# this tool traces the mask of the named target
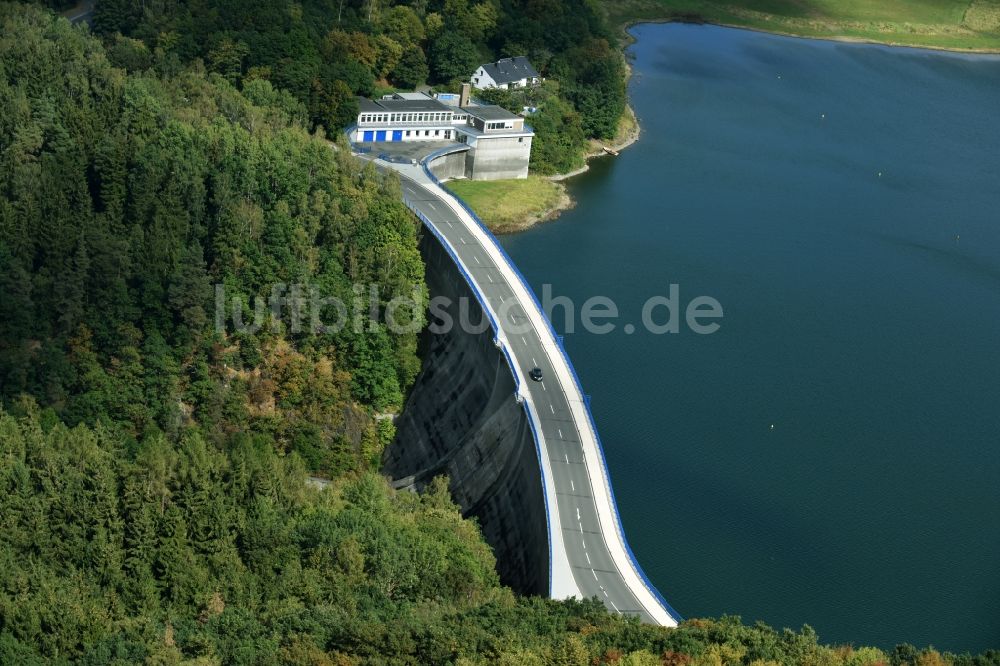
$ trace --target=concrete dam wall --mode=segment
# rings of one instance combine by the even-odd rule
[[[467,517],[475,517],[497,558],[500,580],[520,593],[548,595],[550,562],[546,510],[537,450],[526,412],[515,399],[515,381],[503,353],[494,343],[495,334],[459,269],[433,234],[425,233],[421,244],[431,296],[448,296],[452,304],[446,309],[455,324],[447,334],[424,333],[424,366],[397,423],[397,438],[385,451],[382,470],[395,480],[396,487],[420,489],[433,478],[443,474],[449,476],[451,492]],[[469,321],[485,329],[482,333],[467,333],[460,325],[459,300],[465,298]]]

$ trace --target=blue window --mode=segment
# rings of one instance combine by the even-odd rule
[[[374,131],[364,131],[363,140],[365,142],[370,142],[374,141]]]

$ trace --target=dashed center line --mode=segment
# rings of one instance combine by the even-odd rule
[[[581,544],[588,565],[595,580],[599,582],[600,578],[592,564],[592,559],[589,554],[585,540],[581,537]],[[621,612],[614,601],[610,599],[608,590],[603,585],[599,585],[600,590],[610,606],[616,612]],[[579,528],[582,536],[583,530],[581,508],[576,505],[575,510]],[[479,254],[472,256],[477,266],[486,266]],[[427,201],[428,208],[439,213],[439,209],[434,202]],[[466,236],[459,236],[460,244],[465,245],[470,244]],[[557,428],[558,435],[561,440],[566,440],[562,428]],[[491,273],[487,272],[486,276],[490,283],[496,283]],[[514,313],[509,313],[510,321],[516,325],[517,321]],[[455,228],[455,224],[451,221],[444,221],[449,228]],[[551,414],[555,414],[554,404],[550,401],[549,406]],[[528,342],[525,335],[521,335],[522,342],[527,348]],[[539,367],[536,358],[531,357],[533,367]],[[575,493],[575,481],[570,479],[571,490]],[[570,464],[568,453],[564,453],[565,464]],[[502,304],[505,300],[504,296],[498,294],[497,297]],[[546,384],[542,383],[542,391],[547,391]],[[416,197],[416,192],[410,192],[410,197]]]

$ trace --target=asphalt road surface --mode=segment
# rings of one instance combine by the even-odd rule
[[[608,608],[621,613],[638,615],[646,622],[661,624],[664,613],[661,607],[650,612],[630,589],[610,552],[600,525],[592,484],[602,483],[601,470],[588,470],[577,426],[572,414],[567,393],[562,387],[543,346],[540,334],[533,328],[502,271],[469,231],[467,225],[445,201],[413,179],[400,173],[403,196],[431,221],[449,242],[499,316],[511,356],[525,378],[535,366],[543,371],[543,381],[527,381],[521,390],[528,394],[537,414],[552,472],[564,545],[574,580],[583,597],[598,597]]]

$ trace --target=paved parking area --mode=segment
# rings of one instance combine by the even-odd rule
[[[355,149],[377,157],[382,154],[402,159],[412,159],[419,162],[432,152],[448,147],[463,148],[467,145],[451,141],[401,141],[399,142],[360,142],[353,144]]]

